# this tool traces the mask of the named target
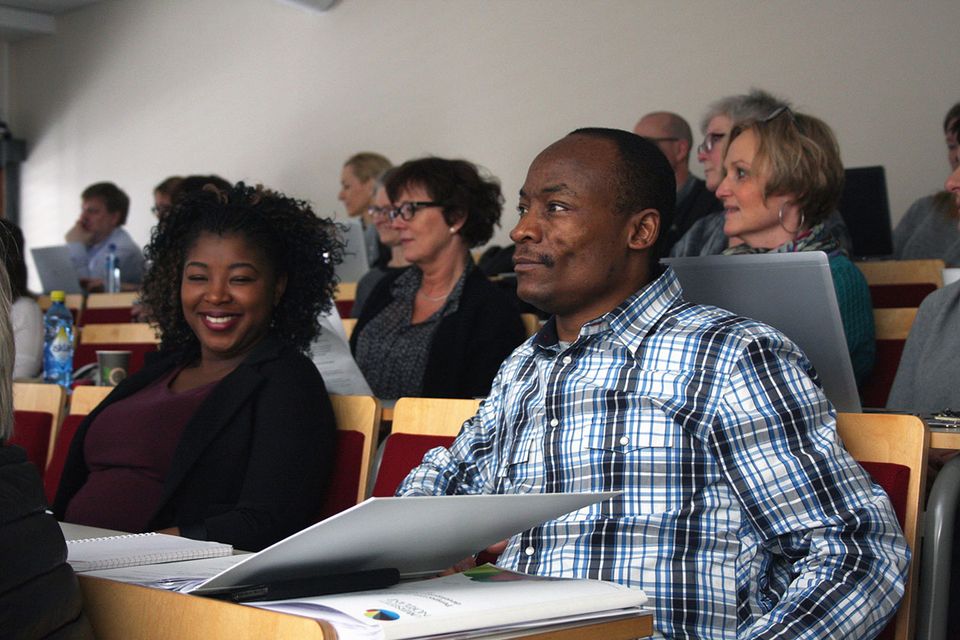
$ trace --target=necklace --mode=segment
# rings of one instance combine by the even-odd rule
[[[441,301],[445,299],[449,296],[453,289],[444,294],[440,296],[432,296],[428,295],[424,292],[422,290],[418,291],[418,295],[422,296],[425,299],[432,302],[436,302]]]

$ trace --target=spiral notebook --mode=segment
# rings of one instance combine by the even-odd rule
[[[214,542],[195,540],[187,538],[151,532],[147,533],[80,539],[67,541],[68,561],[75,571],[79,572],[182,561],[226,556],[232,554],[233,549],[231,545]]]

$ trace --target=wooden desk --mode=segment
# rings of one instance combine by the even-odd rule
[[[122,583],[80,574],[79,579],[84,598],[84,609],[98,638],[102,640],[126,640],[130,638],[149,640],[176,640],[199,637],[211,640],[258,640],[262,638],[294,638],[308,640],[332,640],[337,638],[336,632],[327,622],[194,596]],[[515,637],[533,640],[624,640],[649,636],[653,632],[652,613],[632,618],[584,624],[545,631],[529,632]]]
[[[103,640],[125,640],[132,638],[147,640],[179,640],[197,637],[213,640],[258,640],[262,638],[293,638],[307,640],[333,640],[337,638],[335,630],[326,622],[195,596],[146,587],[78,574],[84,601],[84,610],[92,625],[97,638]],[[652,612],[638,617],[566,626],[515,635],[526,640],[625,640],[650,636],[653,632]],[[77,539],[115,535],[119,532],[76,524],[60,523],[66,539]]]
[[[930,448],[960,450],[960,429],[940,427],[928,427],[930,432]]]

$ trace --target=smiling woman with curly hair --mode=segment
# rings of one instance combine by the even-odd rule
[[[55,515],[67,521],[133,532],[153,530],[230,543],[245,550],[258,550],[308,525],[320,510],[332,457],[335,428],[331,407],[321,376],[303,354],[319,331],[318,316],[330,307],[335,267],[343,248],[332,222],[317,218],[306,203],[240,183],[229,190],[206,189],[185,198],[159,223],[145,252],[153,264],[144,282],[143,299],[163,333],[159,358],[123,383],[82,423],[73,442],[54,506]]]

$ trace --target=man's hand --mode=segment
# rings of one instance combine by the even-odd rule
[[[79,219],[68,231],[65,235],[65,239],[67,243],[77,242],[89,246],[94,234],[83,227],[81,221]]]
[[[476,556],[471,556],[458,562],[453,566],[448,568],[439,574],[441,576],[446,576],[466,571],[476,566]],[[500,555],[504,550],[508,544],[508,540],[503,540],[486,548],[484,552],[495,557]]]
[[[105,291],[104,281],[99,278],[80,278],[79,280],[82,288],[88,293],[96,293]]]

